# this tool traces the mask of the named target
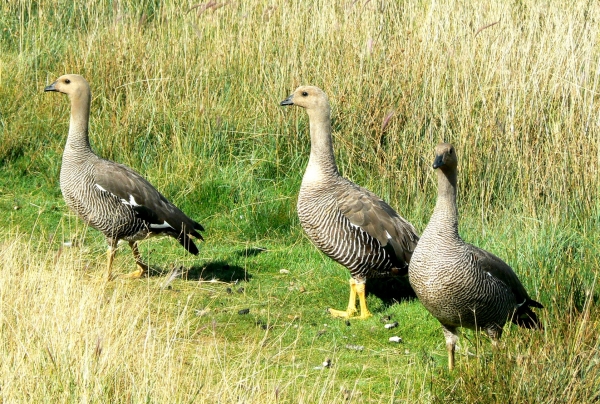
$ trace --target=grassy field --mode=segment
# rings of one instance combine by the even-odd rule
[[[0,402],[305,403],[426,403],[433,402],[586,403],[600,400],[600,175],[600,6],[594,1],[511,2],[268,0],[168,4],[157,0],[90,1],[86,2],[11,0],[0,3],[0,226]],[[447,372],[445,344],[439,324],[412,295],[406,280],[369,284],[372,319],[347,322],[327,316],[326,307],[346,307],[349,272],[317,251],[301,232],[294,206],[309,152],[308,118],[300,108],[281,108],[278,103],[302,83],[322,87],[331,98],[335,149],[341,173],[379,194],[422,232],[434,207],[436,192],[432,163],[434,146],[441,141],[453,142],[459,154],[459,208],[463,238],[502,257],[513,266],[532,297],[544,304],[542,333],[506,326],[500,350],[494,351],[486,337],[466,330],[460,342],[455,372]],[[92,87],[91,144],[100,155],[134,167],[183,210],[207,228],[199,256],[190,256],[172,239],[153,239],[140,245],[146,261],[158,270],[140,281],[103,282],[106,246],[100,233],[83,225],[64,205],[57,180],[68,127],[69,105],[66,97],[42,92],[44,87],[66,72],[84,75]],[[129,249],[123,247],[115,262],[115,272],[125,273],[135,269]],[[386,330],[383,323],[396,321],[398,327]],[[403,343],[389,342],[390,336],[401,336]]]

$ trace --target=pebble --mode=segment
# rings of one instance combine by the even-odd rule
[[[331,366],[331,359],[327,358],[322,364],[322,365],[314,367],[313,369],[318,370],[323,370],[321,369],[327,368]]]

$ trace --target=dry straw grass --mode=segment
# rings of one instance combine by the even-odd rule
[[[592,214],[598,182],[598,89],[598,6],[587,0],[560,5],[550,2],[539,4],[510,3],[464,4],[452,1],[431,3],[371,1],[363,2],[216,2],[171,6],[147,2],[97,2],[58,7],[22,1],[3,5],[5,13],[19,18],[18,32],[4,33],[20,51],[18,58],[3,61],[4,78],[10,73],[34,100],[30,114],[49,116],[53,102],[35,96],[42,84],[65,72],[81,72],[91,81],[95,95],[93,112],[97,146],[110,157],[131,160],[135,133],[147,133],[147,141],[159,150],[175,148],[176,169],[188,176],[189,162],[198,162],[198,154],[209,157],[222,140],[214,132],[226,132],[229,148],[217,150],[229,156],[253,133],[257,144],[273,151],[272,133],[290,134],[289,120],[276,104],[298,84],[312,83],[326,89],[334,104],[337,144],[343,167],[350,176],[360,177],[363,167],[392,183],[385,190],[410,200],[433,192],[428,168],[432,147],[442,139],[456,143],[462,157],[462,191],[467,202],[492,207],[515,201],[534,217],[566,218],[571,209]],[[306,150],[305,137],[278,140],[276,154],[284,158]],[[5,155],[15,145],[3,144]]]
[[[64,249],[60,255],[46,235],[58,228],[67,239],[79,230],[40,216],[40,222],[23,219],[26,209],[5,215],[0,250],[0,400],[7,402],[323,402],[488,402],[583,402],[597,400],[600,381],[597,296],[600,132],[599,37],[600,7],[592,0],[532,2],[388,1],[225,1],[221,2],[95,1],[84,2],[15,0],[0,4],[0,163],[18,178],[3,180],[1,204],[12,207],[26,187],[56,190],[68,112],[67,100],[40,94],[44,85],[64,73],[81,73],[92,83],[92,144],[101,155],[132,166],[195,217],[208,219],[212,233],[203,260],[220,248],[252,242],[273,244],[279,267],[255,268],[256,301],[266,300],[268,314],[287,318],[289,302],[306,317],[321,319],[311,308],[322,304],[322,293],[301,299],[277,294],[282,287],[275,275],[281,266],[321,275],[302,279],[308,289],[327,290],[333,276],[313,269],[328,265],[317,255],[306,258],[310,247],[299,241],[292,203],[308,153],[304,112],[283,110],[277,104],[299,84],[317,84],[330,95],[333,107],[335,147],[342,173],[382,195],[422,230],[434,205],[435,185],[430,167],[434,145],[442,140],[454,143],[460,155],[460,212],[469,239],[509,259],[524,278],[529,290],[547,306],[543,334],[506,330],[506,355],[491,354],[487,343],[464,343],[477,349],[475,358],[461,357],[460,373],[448,376],[432,359],[444,351],[440,331],[417,303],[392,307],[404,316],[406,340],[416,341],[406,356],[385,346],[367,359],[315,373],[313,366],[329,353],[338,364],[348,356],[284,321],[273,335],[252,331],[230,335],[235,316],[210,321],[196,314],[200,283],[180,285],[184,292],[171,297],[156,280],[105,285],[89,275],[104,257],[100,250]],[[372,331],[358,327],[353,331],[370,344]],[[53,205],[61,198],[56,192],[46,197]],[[215,302],[225,297],[211,289]]]

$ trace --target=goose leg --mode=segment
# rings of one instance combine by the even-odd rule
[[[149,267],[141,261],[140,254],[137,246],[137,242],[133,241],[128,241],[131,248],[136,262],[137,268],[136,270],[128,274],[122,276],[122,278],[135,279],[139,278],[143,276],[143,274],[147,272]]]
[[[111,243],[110,242],[107,252],[107,281],[111,281],[113,279],[112,270],[112,264],[115,256],[116,250],[115,246]]]
[[[486,330],[488,335],[491,340],[494,349],[498,349],[499,347],[499,341],[501,337],[503,330],[503,328],[499,325],[494,325],[492,326],[491,326]]]
[[[365,288],[366,284],[364,283],[356,283],[355,287],[356,293],[358,296],[360,303],[361,313],[359,317],[361,319],[365,319],[372,316],[370,312],[367,307],[366,300],[366,293]]]
[[[448,326],[442,324],[443,330],[444,335],[446,340],[446,347],[448,354],[448,367],[451,372],[454,368],[455,362],[455,347],[458,340],[458,336],[456,332],[456,327],[452,327]]]
[[[350,318],[355,315],[357,311],[356,306],[356,300],[357,288],[356,290],[357,283],[352,277],[349,281],[350,287],[350,294],[348,306],[346,311],[336,310],[331,308],[327,310],[333,317]]]
[[[503,329],[498,325],[497,326],[493,326],[489,328],[488,327],[487,333],[492,343],[492,347],[494,354],[496,354],[500,353],[500,348],[499,341],[502,334]]]

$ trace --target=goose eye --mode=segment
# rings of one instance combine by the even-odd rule
[[[304,91],[302,92],[302,96],[306,97],[307,95],[308,97],[308,92]]]
[[[70,79],[65,79],[65,81],[63,81],[67,84],[70,84],[71,80],[70,82]]]

